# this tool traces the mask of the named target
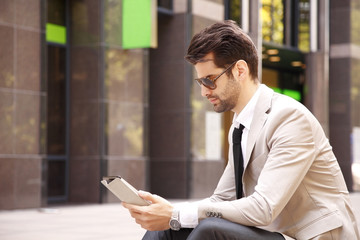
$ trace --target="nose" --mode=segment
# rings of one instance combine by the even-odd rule
[[[203,85],[201,85],[201,95],[204,97],[208,97],[206,96],[210,95],[211,90]]]

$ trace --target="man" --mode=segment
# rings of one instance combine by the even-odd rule
[[[194,203],[190,203],[174,206],[161,197],[144,192],[139,193],[143,198],[152,202],[150,206],[142,207],[123,203],[137,223],[148,230],[143,239],[318,239],[336,239],[347,240],[360,239],[354,215],[350,204],[349,195],[340,169],[331,147],[318,121],[302,104],[290,98],[275,92],[259,82],[257,73],[258,69],[257,50],[250,38],[231,20],[210,26],[194,36],[188,49],[186,59],[195,66],[202,95],[208,99],[216,112],[233,111],[235,115],[229,134],[229,161],[214,193],[210,198]]]

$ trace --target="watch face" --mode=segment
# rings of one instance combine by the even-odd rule
[[[179,221],[175,219],[171,219],[170,224],[171,229],[176,231],[180,230],[181,226]]]

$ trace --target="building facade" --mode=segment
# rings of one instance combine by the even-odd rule
[[[227,134],[232,118],[231,113],[218,114],[213,112],[210,104],[200,96],[199,89],[194,80],[195,70],[184,59],[188,45],[194,33],[211,24],[226,19],[234,19],[248,33],[258,47],[261,64],[260,75],[263,83],[302,102],[314,113],[326,131],[345,177],[349,190],[359,190],[360,140],[360,48],[359,33],[360,5],[358,1],[328,0],[157,0],[20,0],[2,0],[0,7],[0,210],[41,207],[54,203],[94,203],[117,202],[116,198],[99,183],[103,176],[121,175],[137,188],[147,190],[167,198],[198,198],[208,196],[214,189],[227,161]],[[135,38],[127,38],[130,32],[135,34]],[[148,15],[149,23],[141,18]],[[149,42],[138,41],[149,37]]]

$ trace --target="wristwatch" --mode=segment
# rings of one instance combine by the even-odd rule
[[[169,224],[171,229],[175,231],[179,231],[181,227],[181,225],[179,219],[179,210],[174,209],[172,213],[172,214]]]

